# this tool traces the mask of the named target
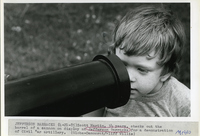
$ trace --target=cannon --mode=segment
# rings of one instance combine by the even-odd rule
[[[69,117],[76,117],[98,109],[104,107],[112,108],[116,108],[124,105],[128,102],[130,95],[130,82],[128,74],[126,68],[120,59],[116,55],[112,54],[110,55],[98,55],[90,62],[85,63],[74,66],[69,67],[46,73],[33,75],[32,76],[8,82],[5,83],[5,116],[36,116]]]

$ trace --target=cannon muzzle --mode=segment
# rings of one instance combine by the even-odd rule
[[[129,99],[130,95],[130,82],[128,74],[126,68],[121,61],[116,55],[113,54],[108,56],[98,55],[90,62],[75,66],[62,69],[48,73],[37,75],[35,75],[14,81],[7,82],[5,85],[5,116],[63,116],[68,117],[75,116],[79,116],[98,109],[104,107],[115,108],[123,105],[127,103]]]

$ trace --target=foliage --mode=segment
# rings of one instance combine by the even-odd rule
[[[7,80],[12,80],[35,74],[35,73],[46,72],[73,65],[93,60],[92,59],[95,55],[107,53],[108,46],[112,39],[112,32],[115,26],[116,22],[120,20],[123,15],[130,9],[141,4],[137,3],[72,3],[46,4],[48,3],[38,4],[34,3],[28,4],[8,4],[4,4],[4,27],[5,69],[5,73],[11,75]],[[176,12],[185,25],[187,36],[186,50],[182,65],[180,74],[178,77],[181,81],[189,87],[190,85],[190,11],[190,4],[178,4],[165,4],[167,5],[171,5],[172,10]]]

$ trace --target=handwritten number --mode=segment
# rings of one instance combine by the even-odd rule
[[[184,135],[191,134],[191,131],[187,130],[181,131],[182,130],[178,130],[178,132],[177,130],[175,134]]]

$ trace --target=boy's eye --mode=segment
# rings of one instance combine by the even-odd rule
[[[143,74],[147,74],[149,71],[145,69],[141,68],[137,68],[139,69],[137,70]]]

